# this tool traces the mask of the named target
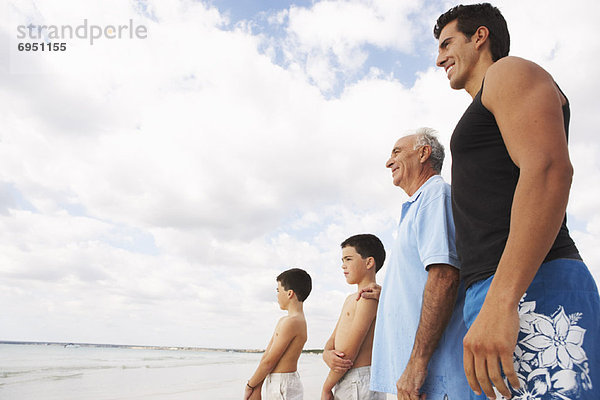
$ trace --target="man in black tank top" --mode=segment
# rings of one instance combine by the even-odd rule
[[[552,399],[600,399],[600,321],[600,299],[594,280],[580,257],[566,226],[566,209],[573,172],[567,148],[569,102],[549,74],[539,66],[524,59],[508,56],[510,40],[506,22],[498,9],[486,3],[452,8],[438,19],[433,33],[439,42],[437,65],[445,70],[452,89],[466,89],[473,100],[456,127],[451,140],[452,164],[452,201],[456,232],[456,247],[462,266],[461,274],[468,288],[464,314],[469,330],[464,340],[464,369],[475,398],[496,398],[493,386],[505,397]]]

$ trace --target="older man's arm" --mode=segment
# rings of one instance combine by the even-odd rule
[[[420,391],[427,375],[427,366],[452,315],[457,295],[460,280],[458,268],[445,264],[433,264],[428,267],[428,278],[424,290],[420,319],[411,355],[403,374],[397,382],[398,399],[416,400],[422,398]]]

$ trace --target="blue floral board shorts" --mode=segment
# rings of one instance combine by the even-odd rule
[[[519,305],[520,329],[517,345],[513,356],[515,369],[521,385],[519,390],[512,389],[512,400],[600,400],[600,299],[597,287],[586,265],[581,260],[565,259],[558,259],[542,264]],[[479,313],[493,277],[475,283],[467,290],[464,311],[465,324],[470,327]],[[477,396],[472,392],[471,399],[486,399],[485,394]]]

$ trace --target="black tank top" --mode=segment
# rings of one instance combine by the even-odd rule
[[[519,175],[519,169],[510,158],[494,116],[481,102],[482,87],[468,107],[454,130],[450,143],[452,158],[452,202],[456,233],[456,245],[461,264],[461,274],[467,287],[478,280],[485,279],[494,274],[508,238],[512,203]],[[565,216],[555,242],[544,261],[548,261],[558,258],[579,258],[578,251],[568,232]],[[562,109],[567,137],[570,114],[568,100]]]

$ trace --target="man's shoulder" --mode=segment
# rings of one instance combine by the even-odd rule
[[[425,188],[426,188],[430,187],[432,191],[437,191],[442,190],[444,191],[450,188],[450,186],[439,173],[431,177],[425,186]]]
[[[433,175],[422,187],[421,195],[422,199],[422,202],[427,203],[432,199],[445,196],[450,196],[451,192],[451,186],[447,183],[445,181],[441,175]]]
[[[490,90],[505,90],[513,86],[517,89],[523,89],[525,85],[531,84],[537,81],[552,81],[552,78],[548,72],[535,62],[518,57],[508,56],[497,61],[489,67],[486,72],[484,84],[484,95],[489,93]]]
[[[543,70],[543,68],[534,62],[526,59],[514,56],[508,56],[500,59],[492,64],[488,69],[486,73],[486,80],[491,72],[493,74],[502,73],[513,73],[519,71],[528,71]]]

